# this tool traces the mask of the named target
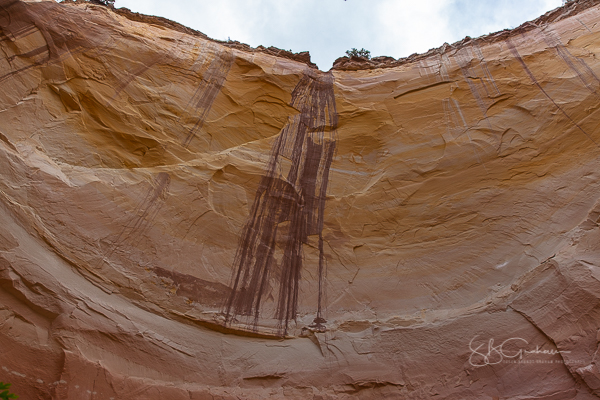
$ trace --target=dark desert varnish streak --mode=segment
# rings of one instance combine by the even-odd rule
[[[227,325],[238,316],[248,316],[252,327],[256,331],[261,311],[261,305],[267,293],[276,292],[277,297],[274,316],[278,321],[278,335],[287,335],[290,320],[294,320],[297,315],[299,284],[303,260],[303,246],[308,243],[309,236],[317,234],[319,258],[317,271],[319,289],[317,315],[314,322],[319,329],[323,326],[322,308],[325,262],[322,231],[324,210],[329,173],[335,150],[335,136],[337,121],[332,75],[307,69],[293,91],[290,105],[299,111],[298,115],[290,118],[273,145],[266,171],[260,182],[250,214],[242,232],[235,257],[230,294],[224,307]],[[283,243],[283,255],[279,263],[275,256],[277,243]]]
[[[575,122],[572,118],[563,108],[559,106],[556,102],[540,84],[531,71],[512,42],[510,39],[507,39],[506,43],[510,51],[520,64],[530,79],[538,88],[552,103],[572,124],[576,127],[592,142],[600,149],[600,146],[580,125]],[[559,49],[557,46],[557,50],[559,53],[559,57],[561,54]]]
[[[212,106],[217,96],[220,92],[225,82],[230,69],[233,63],[233,56],[231,51],[225,50],[220,55],[217,51],[203,78],[186,107],[186,110],[191,104],[196,111],[198,115],[193,127],[189,129],[182,143],[183,146],[187,148],[197,133],[201,129]]]
[[[171,178],[169,174],[165,172],[159,172],[156,176],[152,185],[148,190],[144,198],[138,205],[131,215],[123,228],[117,237],[112,241],[112,245],[110,250],[108,256],[112,255],[116,249],[122,246],[128,241],[132,241],[136,238],[141,238],[145,232],[152,223],[158,214],[168,195]]]

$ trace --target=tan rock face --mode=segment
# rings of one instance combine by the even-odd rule
[[[327,74],[312,68],[307,56],[214,41],[172,22],[92,5],[0,0],[0,380],[14,383],[11,389],[25,399],[106,399],[305,398],[591,399],[600,397],[600,61],[600,1],[579,0],[514,30],[450,45],[404,60],[339,60]]]

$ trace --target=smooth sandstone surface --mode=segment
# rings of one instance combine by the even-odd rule
[[[0,378],[24,399],[341,399],[345,398],[579,400],[600,398],[600,0],[576,0],[516,29],[448,45],[405,59],[339,59],[329,73],[314,69],[307,55],[216,41],[169,21],[85,3],[59,4],[52,1],[0,0]]]

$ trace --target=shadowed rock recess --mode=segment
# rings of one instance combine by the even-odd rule
[[[316,70],[308,55],[215,40],[170,21],[81,2],[0,0],[0,379],[24,399],[345,399],[446,399],[583,400],[600,398],[600,0],[577,0],[513,30],[465,40],[404,59],[338,59],[330,72]]]

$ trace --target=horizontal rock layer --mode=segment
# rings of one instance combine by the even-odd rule
[[[381,66],[348,59],[327,73],[312,68],[306,55],[299,56],[220,43],[173,23],[94,5],[0,0],[0,380],[14,383],[11,389],[25,399],[110,399],[299,398],[593,399],[599,397],[600,285],[600,1],[578,0],[514,31],[460,42],[399,62],[380,58]]]

